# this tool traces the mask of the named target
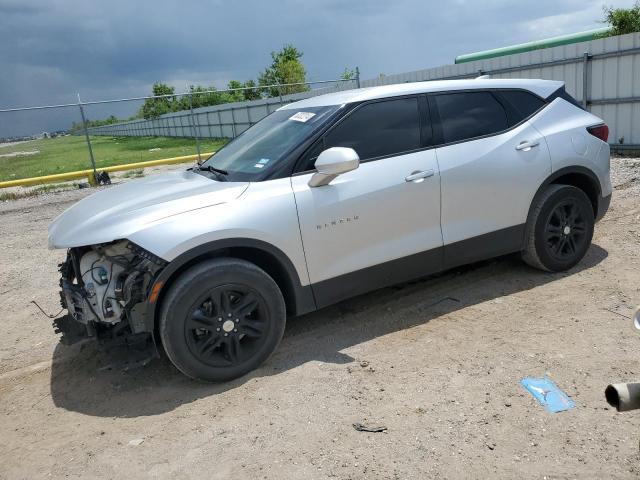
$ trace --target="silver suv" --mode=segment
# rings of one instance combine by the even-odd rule
[[[482,79],[415,83],[346,91],[288,104],[256,124],[203,163],[183,171],[152,176],[101,191],[75,204],[49,226],[49,247],[69,249],[61,268],[62,303],[69,313],[55,322],[66,344],[86,336],[162,348],[178,369],[190,377],[213,381],[234,379],[258,367],[275,349],[283,334],[287,316],[301,315],[356,295],[486,258],[520,251],[528,264],[546,271],[568,270],[581,260],[590,245],[595,222],[605,214],[610,202],[608,129],[602,120],[582,109],[565,91],[562,81]]]

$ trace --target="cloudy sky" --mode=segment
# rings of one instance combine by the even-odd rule
[[[222,87],[231,79],[246,80],[254,77],[269,64],[270,52],[289,42],[302,49],[309,80],[336,78],[347,67],[359,66],[363,78],[414,70],[452,63],[455,55],[599,27],[603,4],[629,7],[633,0],[488,0],[475,2],[468,0],[268,0],[223,1],[219,0],[148,1],[144,0],[0,0],[0,108],[74,102],[78,91],[84,100],[96,100],[149,94],[154,81],[168,82],[181,91],[188,84],[207,84]],[[77,111],[21,114],[0,114],[0,136],[33,127],[37,130],[65,127],[69,118],[75,119]],[[128,115],[136,108],[130,105],[90,113],[93,118],[105,114]]]

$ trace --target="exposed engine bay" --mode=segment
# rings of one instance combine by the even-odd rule
[[[153,330],[153,322],[146,319],[146,301],[155,278],[166,265],[165,261],[130,242],[125,240],[110,243],[69,249],[66,260],[60,266],[61,305],[68,310],[68,314],[53,321],[57,332],[62,333],[61,342],[65,344],[71,344],[88,337],[94,337],[99,340],[115,340],[131,345],[148,343]]]

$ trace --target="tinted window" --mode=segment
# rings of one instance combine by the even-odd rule
[[[400,153],[421,148],[418,98],[408,98],[380,102],[365,105],[357,109],[347,117],[325,136],[325,148],[340,146],[353,148],[358,154],[361,160]]]
[[[557,90],[546,99],[549,103],[559,97],[576,106],[579,108],[584,110],[583,106],[573,97],[567,93],[564,86]]]
[[[460,92],[462,93],[440,94],[433,97],[439,113],[444,143],[448,143],[496,133],[508,129],[508,124],[505,110],[495,97],[490,92]]]
[[[509,121],[510,125],[514,125],[527,118],[545,105],[543,100],[531,93],[523,91],[509,90],[505,91],[501,91],[497,94],[505,101],[505,106],[509,110]]]
[[[324,149],[324,141],[321,139],[312,146],[307,150],[300,160],[297,170],[299,172],[303,172],[307,171],[314,170],[314,165],[317,158]]]

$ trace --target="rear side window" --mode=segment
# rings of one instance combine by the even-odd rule
[[[558,97],[563,99],[579,108],[584,110],[583,106],[573,97],[567,92],[564,86],[562,86],[548,97],[547,97],[546,101],[550,103]]]
[[[545,101],[530,92],[519,90],[506,90],[495,93],[503,102],[508,114],[510,127],[529,117],[545,105]]]
[[[338,146],[354,148],[362,161],[383,156],[393,155],[421,148],[418,98],[403,98],[367,104],[357,109],[334,128],[325,136],[325,148]]]
[[[434,95],[435,104],[439,114],[442,133],[443,143],[451,143],[497,133],[508,128],[508,122],[506,112],[500,102],[489,92],[460,92]]]

